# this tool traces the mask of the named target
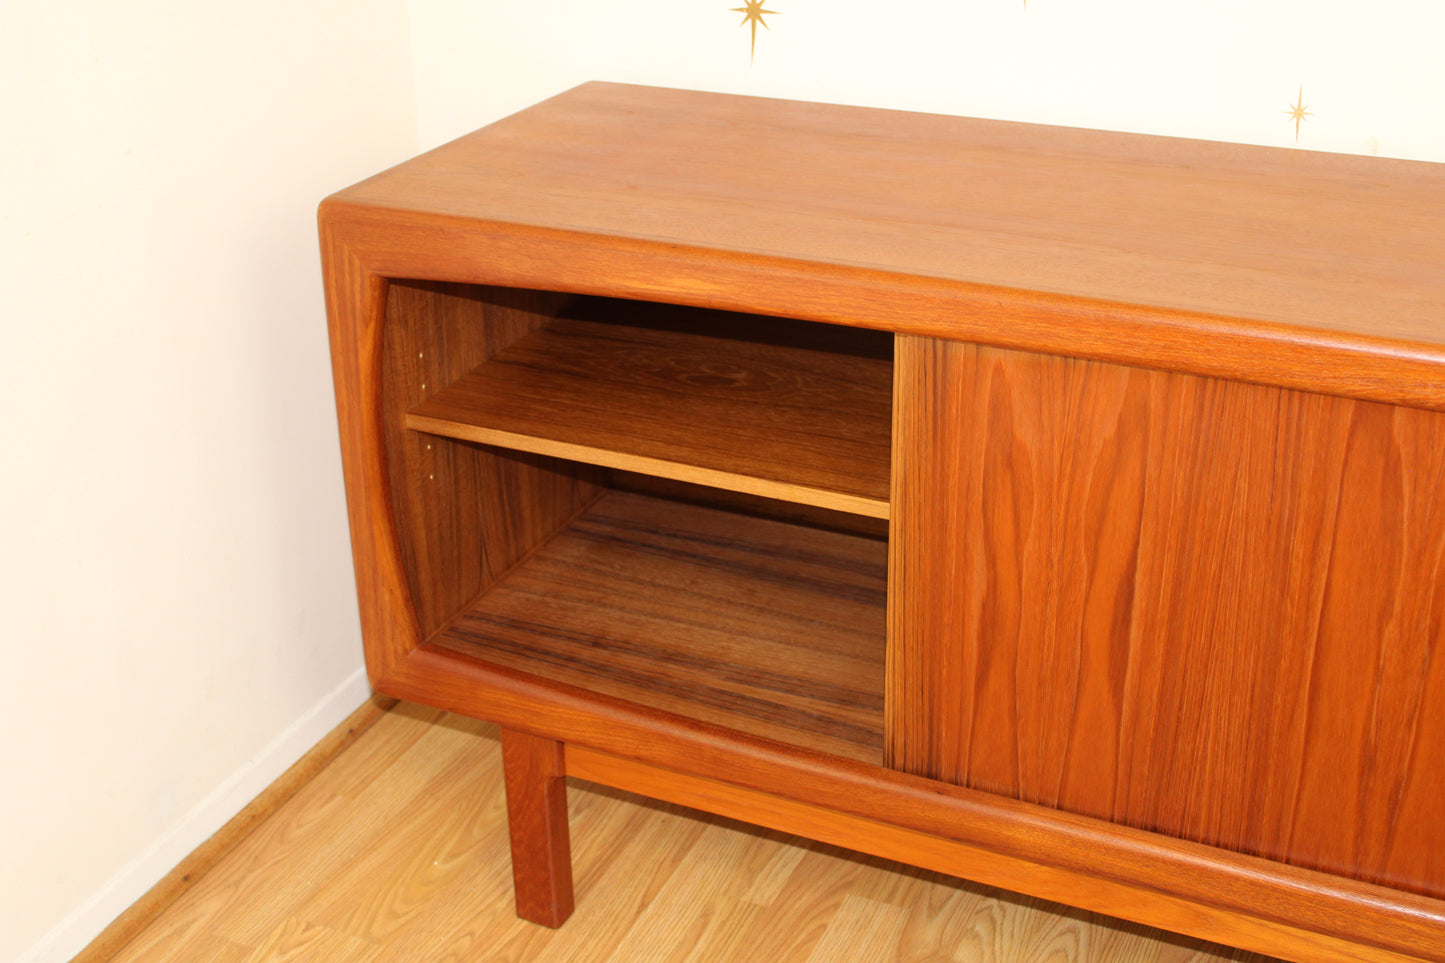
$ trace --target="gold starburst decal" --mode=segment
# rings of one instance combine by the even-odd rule
[[[775,15],[776,11],[770,11],[763,8],[763,0],[745,0],[745,7],[731,8],[735,12],[741,12],[745,14],[744,19],[740,25],[751,24],[751,38],[750,63],[755,53],[757,25],[761,24],[765,29],[769,29],[763,18],[767,15]]]
[[[1291,106],[1285,113],[1289,114],[1293,119],[1295,124],[1296,140],[1298,143],[1301,123],[1306,117],[1311,116],[1311,113],[1303,103],[1301,85],[1296,104]]]

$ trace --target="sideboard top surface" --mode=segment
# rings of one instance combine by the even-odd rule
[[[1123,309],[1133,321],[1157,316],[1174,339],[1207,341],[1225,328],[1296,352],[1318,343],[1414,363],[1405,379],[1445,382],[1445,165],[591,82],[357,184],[327,201],[333,212],[383,209],[396,215],[607,240],[616,245],[687,251],[733,270],[779,263],[973,293],[1006,314],[1015,297]],[[1415,402],[1438,406],[1439,384]],[[1125,348],[1111,352],[1116,360],[1143,361]],[[1122,337],[1150,337],[1148,325]],[[1189,367],[1166,355],[1163,367]]]

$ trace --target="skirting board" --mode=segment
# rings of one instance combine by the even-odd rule
[[[168,875],[261,796],[297,763],[372,697],[365,671],[359,668],[207,796],[182,819],[135,858],[50,931],[17,958],[14,963],[65,963],[92,946],[101,951],[101,943],[116,943],[108,948],[116,950],[130,937],[115,941],[99,939],[119,918],[167,879]],[[86,953],[84,959],[106,959],[110,953]]]

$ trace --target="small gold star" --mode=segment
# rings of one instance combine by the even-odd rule
[[[766,15],[775,15],[776,11],[770,11],[763,8],[763,0],[744,0],[746,7],[730,8],[735,12],[743,12],[745,16],[742,24],[751,24],[751,38],[750,63],[755,53],[756,39],[756,29],[759,24],[763,25],[765,29],[769,29],[763,18]]]
[[[1291,106],[1291,108],[1284,113],[1291,115],[1295,123],[1296,137],[1296,143],[1299,139],[1300,129],[1300,124],[1307,116],[1311,116],[1311,113],[1303,103],[1302,96],[1302,86],[1301,86],[1296,104]]]

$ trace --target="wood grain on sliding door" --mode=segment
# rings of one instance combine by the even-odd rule
[[[895,767],[1044,805],[1439,896],[1445,895],[1445,511],[1445,418],[1443,414],[1261,386],[914,337],[898,338],[891,575],[888,754]]]

